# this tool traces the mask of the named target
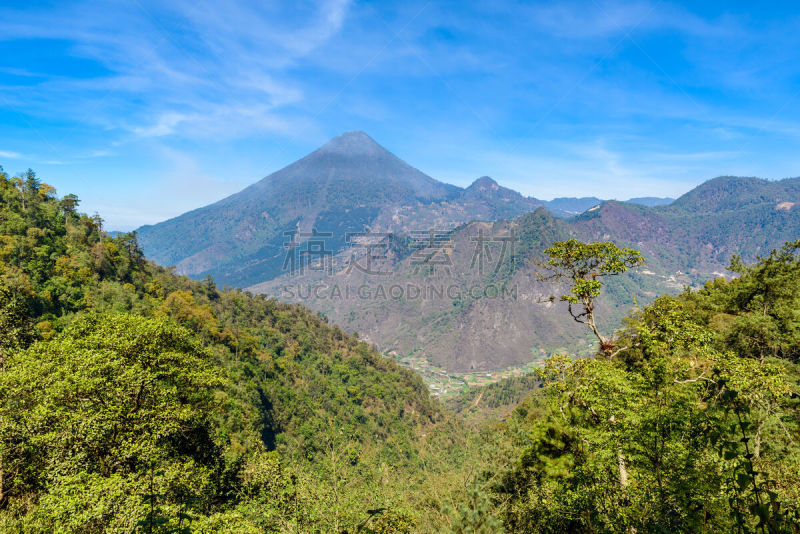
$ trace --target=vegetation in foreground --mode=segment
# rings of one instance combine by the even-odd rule
[[[431,398],[419,377],[305,309],[179,277],[144,260],[134,235],[107,236],[99,219],[79,214],[75,196],[58,197],[32,173],[13,178],[0,171],[0,528],[7,532],[750,532],[799,532],[799,471],[800,242],[792,243],[749,266],[734,258],[731,266],[741,278],[709,282],[703,290],[661,299],[632,315],[616,335],[594,331],[601,344],[596,358],[552,357],[535,377],[496,384],[451,402],[458,414]],[[609,259],[606,275],[639,263],[640,256],[614,248],[562,241],[549,250],[553,267],[581,267],[575,262]],[[571,288],[563,295],[579,319],[587,320],[603,287],[596,268],[561,271]],[[486,417],[473,416],[483,402],[493,411]]]
[[[550,358],[539,374],[545,386],[518,406],[508,427],[521,453],[513,467],[505,471],[501,482],[493,486],[495,501],[509,532],[796,532],[800,530],[800,495],[796,484],[800,466],[798,396],[800,337],[800,241],[788,244],[750,267],[733,258],[731,268],[742,276],[729,282],[721,279],[708,283],[702,291],[661,298],[634,315],[613,339],[596,333],[601,342],[597,357],[577,360],[564,356]],[[607,243],[599,254],[595,246],[570,241],[550,248],[551,264],[572,275],[570,289],[563,297],[577,306],[572,316],[590,323],[594,301],[603,287],[595,273],[623,270],[620,261],[632,255]]]
[[[437,530],[447,524],[453,488],[462,488],[461,456],[473,446],[460,424],[431,399],[420,378],[306,309],[233,290],[218,290],[212,281],[194,282],[145,261],[133,235],[109,236],[102,231],[100,218],[78,214],[76,197],[56,198],[54,190],[29,173],[19,178],[0,174],[0,474],[0,530],[8,532],[165,532],[189,528],[193,532],[309,532]]]

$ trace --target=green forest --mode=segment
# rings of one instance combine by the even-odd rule
[[[75,195],[60,196],[32,172],[13,177],[0,170],[0,532],[153,533],[308,533],[764,532],[800,532],[800,240],[747,264],[734,255],[729,266],[739,277],[712,280],[701,289],[657,298],[653,304],[633,311],[614,332],[601,332],[595,314],[607,278],[647,261],[636,251],[605,243],[558,242],[547,250],[551,275],[570,287],[562,296],[572,312],[562,320],[583,322],[598,339],[596,356],[554,355],[533,375],[496,383],[445,403],[431,397],[419,376],[305,308],[178,275],[145,259],[134,234],[106,234],[101,217],[82,214]]]

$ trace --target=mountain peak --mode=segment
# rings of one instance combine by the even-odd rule
[[[482,176],[474,181],[469,187],[468,189],[478,189],[480,190],[493,189],[495,190],[499,188],[498,183],[489,176]]]
[[[330,140],[317,151],[321,153],[329,153],[347,156],[373,156],[387,153],[388,151],[380,145],[368,135],[362,131],[358,130],[352,130],[344,133]]]
[[[702,183],[676,200],[672,205],[676,209],[690,210],[708,213],[741,208],[765,202],[777,201],[781,196],[781,191],[787,187],[792,190],[792,180],[775,182],[753,177],[721,176]]]

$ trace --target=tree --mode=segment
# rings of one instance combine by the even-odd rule
[[[544,387],[522,404],[514,422],[528,431],[520,457],[495,490],[505,525],[510,532],[796,532],[800,521],[800,495],[795,484],[800,458],[800,428],[798,424],[798,365],[784,355],[797,344],[791,341],[797,295],[796,245],[790,244],[750,267],[738,266],[743,273],[739,280],[710,282],[702,291],[687,291],[678,297],[663,296],[631,317],[617,337],[619,358],[551,359],[539,374]],[[754,336],[786,348],[755,359],[751,343]],[[774,317],[781,328],[760,328],[767,317]],[[751,326],[747,331],[737,326],[744,317]]]
[[[73,194],[69,194],[64,196],[60,203],[61,208],[65,213],[70,214],[75,213],[76,209],[80,202],[78,197]]]
[[[608,355],[615,345],[611,339],[603,336],[598,330],[596,320],[596,300],[603,286],[602,277],[622,274],[630,268],[644,264],[644,259],[640,252],[630,248],[620,248],[611,242],[583,243],[575,239],[557,242],[544,251],[550,258],[540,265],[548,274],[539,274],[539,280],[560,283],[566,281],[570,284],[569,291],[557,296],[568,303],[568,311],[575,321],[586,325],[599,340],[601,350]]]
[[[145,514],[140,490],[155,483],[157,494],[174,509],[185,494],[213,499],[213,482],[222,460],[212,421],[219,412],[213,394],[223,383],[222,372],[188,331],[165,320],[133,316],[88,314],[74,322],[65,332],[52,341],[38,343],[10,357],[0,378],[0,471],[4,497],[22,508],[33,493],[38,493],[38,505],[30,517],[44,532],[57,527],[66,531],[98,532],[112,530],[131,531],[131,522]]]
[[[33,327],[32,322],[27,312],[24,301],[6,286],[0,284],[0,370],[2,369],[7,354],[24,347],[33,340]]]

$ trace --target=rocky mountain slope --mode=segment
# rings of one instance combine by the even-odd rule
[[[302,303],[322,313],[341,326],[376,344],[384,352],[400,358],[421,358],[449,371],[462,372],[489,371],[530,362],[559,347],[590,351],[593,345],[581,325],[563,319],[568,316],[563,303],[549,301],[552,286],[537,280],[537,259],[552,242],[569,238],[575,232],[568,223],[553,216],[544,209],[513,220],[468,223],[432,242],[417,242],[398,254],[389,254],[388,246],[375,244],[371,255],[343,254],[333,259],[332,266],[313,265],[302,273],[290,274],[248,288],[285,301]],[[614,280],[608,287],[609,296],[599,313],[604,325],[614,324],[638,301],[648,301],[658,293],[678,289],[680,284],[662,275],[637,273]]]
[[[567,220],[555,218],[543,209],[513,220],[470,223],[430,240],[394,240],[403,246],[373,243],[369,257],[358,247],[332,258],[330,264],[255,285],[250,289],[309,306],[351,331],[357,331],[382,349],[401,358],[423,358],[447,370],[461,372],[494,370],[526,363],[560,347],[591,348],[585,332],[576,324],[563,321],[565,310],[545,298],[555,291],[536,280],[536,257],[554,241],[574,237],[586,241],[610,240],[642,250],[648,261],[644,269],[609,282],[600,315],[609,328],[636,304],[645,305],[658,294],[679,292],[685,285],[699,285],[710,279],[725,275],[730,256],[739,253],[749,262],[800,235],[800,178],[777,181],[722,177],[703,184],[667,206],[650,207],[608,200],[577,217]]]
[[[218,202],[155,225],[141,227],[138,231],[140,241],[148,256],[163,265],[176,265],[177,272],[199,278],[211,273],[218,282],[242,287],[280,275],[284,266],[285,244],[292,239],[291,232],[297,232],[295,239],[302,242],[310,238],[314,232],[334,234],[326,242],[333,254],[345,248],[347,233],[369,230],[384,232],[407,232],[433,229],[447,231],[469,220],[517,217],[543,204],[500,186],[488,177],[482,178],[466,189],[439,182],[407,164],[379,145],[363,132],[355,131],[336,137],[319,149],[298,161],[270,175],[240,192]]]

